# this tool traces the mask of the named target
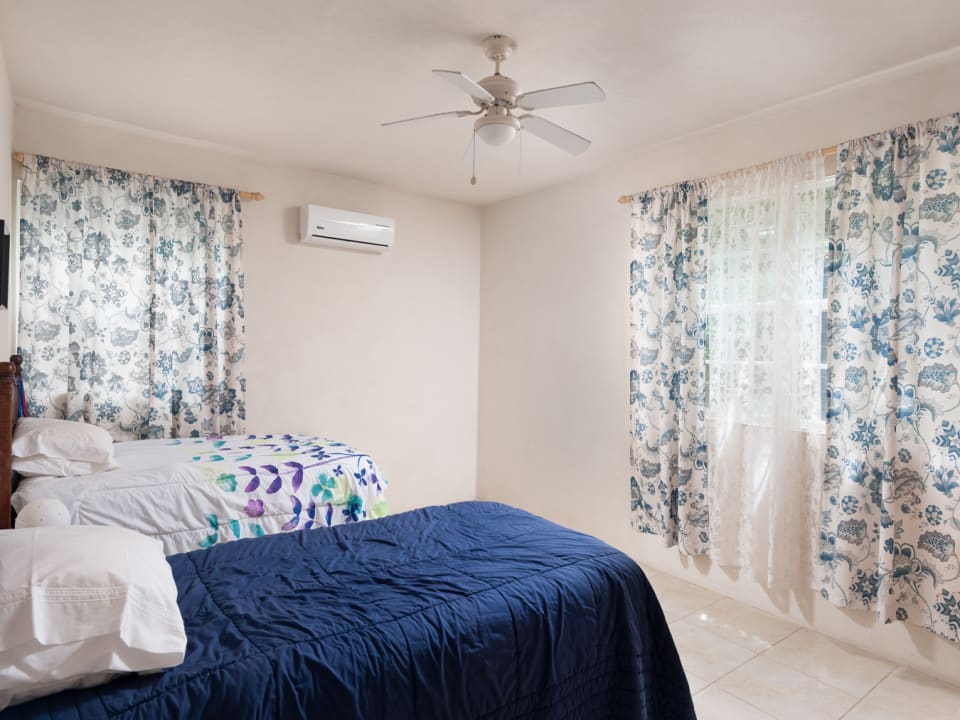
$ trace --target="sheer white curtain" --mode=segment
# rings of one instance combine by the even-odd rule
[[[823,403],[823,344],[825,223],[825,181],[822,155],[818,152],[785,159],[711,180],[707,291],[709,314],[708,440],[711,557],[721,565],[743,568],[757,581],[771,587],[810,586],[816,547],[818,502],[821,485],[824,438]]]

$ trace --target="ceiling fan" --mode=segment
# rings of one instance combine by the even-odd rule
[[[435,69],[434,73],[467,93],[480,108],[476,110],[457,110],[430,114],[381,124],[388,126],[441,117],[479,116],[474,123],[474,134],[487,144],[497,146],[510,144],[522,129],[574,155],[578,155],[588,149],[591,143],[588,139],[538,116],[525,113],[517,116],[512,113],[517,110],[527,111],[553,107],[601,102],[606,98],[603,91],[595,82],[584,82],[521,93],[518,82],[500,73],[501,63],[508,59],[517,46],[510,37],[498,34],[489,36],[482,41],[485,55],[496,65],[494,74],[476,82],[461,72]]]

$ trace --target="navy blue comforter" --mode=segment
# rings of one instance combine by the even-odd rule
[[[158,675],[125,677],[98,688],[65,692],[8,709],[3,718],[276,718],[374,719],[621,718],[635,720],[685,720],[695,718],[689,690],[660,606],[642,571],[630,558],[599,541],[504,505],[474,502],[422,509],[370,522],[240,541],[171,557],[189,642],[184,664]]]

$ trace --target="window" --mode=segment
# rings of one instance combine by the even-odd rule
[[[823,270],[827,197],[833,178],[805,181],[770,191],[754,182],[755,174],[724,182],[711,196],[707,293],[709,313],[707,366],[709,399],[708,418],[750,425],[772,426],[777,417],[795,429],[822,434],[825,415],[826,352],[825,348],[826,294]]]

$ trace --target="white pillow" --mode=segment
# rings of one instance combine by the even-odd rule
[[[177,601],[177,588],[161,542],[127,529],[98,526],[69,526],[0,530],[0,708],[68,688],[100,684],[117,672],[153,671],[178,665],[183,661],[187,641]]]
[[[64,477],[88,475],[106,471],[112,469],[116,465],[100,464],[83,461],[48,457],[40,454],[23,458],[14,456],[11,461],[11,469],[24,477],[36,477],[40,476],[47,477]]]
[[[25,417],[15,424],[12,447],[12,454],[15,459],[29,458],[33,456],[41,455],[49,458],[84,462],[102,466],[112,466],[114,461],[112,438],[108,432],[102,428],[84,423],[58,419]]]

